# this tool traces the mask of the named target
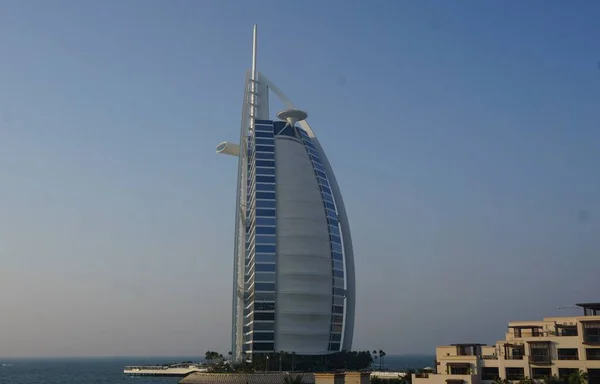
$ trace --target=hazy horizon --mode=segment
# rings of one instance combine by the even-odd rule
[[[230,349],[234,213],[237,164],[233,158],[214,154],[218,142],[238,140],[245,72],[251,63],[252,24],[259,27],[258,68],[307,114],[329,158],[344,197],[354,244],[357,290],[354,350],[382,349],[389,354],[434,354],[436,346],[460,342],[494,343],[504,338],[508,321],[579,314],[572,306],[579,302],[600,301],[600,236],[600,151],[600,50],[600,2],[582,0],[574,7],[560,1],[496,2],[427,0],[418,2],[310,0],[301,3],[214,1],[29,1],[5,0],[0,5],[0,333],[0,356],[196,356],[213,349],[226,354]]]

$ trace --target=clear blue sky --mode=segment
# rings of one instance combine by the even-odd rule
[[[345,198],[355,246],[357,274],[356,349],[383,349],[391,353],[433,353],[435,345],[457,342],[494,342],[502,338],[507,321],[577,313],[557,308],[600,298],[600,150],[600,4],[596,1],[301,1],[28,1],[6,0],[0,3],[0,356],[63,355],[182,355],[229,349],[232,252],[236,162],[214,153],[216,143],[238,138],[244,74],[250,64],[252,24],[260,24],[259,68],[301,108],[305,109],[334,167]]]

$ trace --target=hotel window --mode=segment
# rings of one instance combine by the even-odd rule
[[[524,368],[511,367],[507,367],[506,370],[506,379],[509,380],[523,380],[524,378]]]
[[[532,379],[544,379],[544,378],[552,376],[551,368],[532,368]]]
[[[559,348],[557,351],[558,356],[558,360],[578,360],[578,349],[576,348]]]

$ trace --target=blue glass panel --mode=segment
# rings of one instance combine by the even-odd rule
[[[336,236],[340,236],[339,228],[336,226],[329,225],[329,233],[332,235]]]
[[[256,178],[256,182],[263,183],[275,183],[275,177],[273,176],[265,176],[257,175]]]
[[[341,315],[332,315],[332,323],[343,323],[343,316]]]
[[[272,245],[276,244],[276,236],[262,235],[256,235],[255,239],[255,243],[258,244],[270,244]]]
[[[258,273],[258,271],[255,275],[255,281],[258,282],[275,282],[276,278],[276,274],[274,273],[266,273],[268,272]]]
[[[337,333],[341,333],[342,331],[342,325],[336,324],[332,324],[330,330],[332,332]]]
[[[261,145],[271,145],[271,147],[274,143],[274,140],[270,138],[258,138],[255,140],[256,144]]]
[[[341,254],[342,250],[341,245],[336,243],[331,243],[331,247],[333,251],[338,252],[340,252]]]
[[[344,288],[344,280],[340,278],[333,278],[334,282],[333,286],[337,288]]]
[[[333,276],[339,278],[343,278],[344,276],[344,272],[336,269],[334,269],[333,272]]]
[[[275,253],[276,251],[276,246],[270,245],[256,245],[255,249],[256,253]]]
[[[254,309],[257,311],[274,311],[275,309],[275,303],[255,303]]]
[[[334,203],[334,201],[332,195],[326,193],[322,193],[323,199],[329,202]]]
[[[259,208],[270,208],[275,209],[276,205],[276,202],[273,200],[257,200],[256,203],[256,207]]]
[[[272,293],[256,293],[255,296],[254,295],[256,301],[275,301],[276,297],[276,294]]]
[[[257,342],[253,344],[252,345],[252,351],[254,351],[269,352],[274,351],[274,343],[270,342]]]
[[[333,304],[336,305],[342,305],[343,307],[344,302],[344,298],[338,296],[334,296],[333,299]],[[342,332],[341,331],[341,326],[338,331],[337,329],[333,327],[336,327],[332,325],[332,331]]]
[[[339,351],[340,347],[340,343],[331,343],[329,346],[329,350],[332,351]]]
[[[271,125],[258,125],[258,123],[255,127],[255,131],[258,132],[272,132],[273,130],[273,126]]]
[[[331,218],[327,218],[328,224],[331,225],[338,226],[338,222],[337,219]],[[257,194],[257,199],[258,197],[258,192]]]
[[[325,209],[327,216],[331,218],[337,218],[337,215],[335,211],[334,210],[326,209]]]
[[[316,150],[315,146],[314,145],[311,140],[305,140],[305,145],[314,150]]]
[[[335,342],[341,342],[341,334],[339,333],[332,333],[330,336],[330,341]]]
[[[275,283],[256,283],[255,286],[255,290],[258,291],[275,291]],[[255,320],[256,318],[256,313],[255,315]],[[337,307],[335,308],[339,308],[341,307]],[[266,320],[268,319],[263,319]]]
[[[330,236],[332,242],[338,242],[336,243],[341,244],[341,238],[338,236],[336,236],[332,234]]]
[[[276,233],[276,227],[267,227],[260,226],[256,227],[256,234],[270,234],[275,235]]]
[[[256,174],[259,175],[275,175],[275,171],[274,168],[262,168],[265,167],[274,167],[275,163],[271,161],[266,161],[262,160],[255,163],[257,163]]]
[[[335,205],[329,202],[325,201],[324,200],[325,207],[331,210],[335,211]]]
[[[265,225],[269,226],[272,225],[276,225],[276,219],[274,218],[269,218],[260,217],[256,218],[256,224],[257,226],[261,225]]]
[[[276,255],[274,254],[260,253],[256,253],[255,258],[256,262],[259,263],[263,262],[266,263],[275,263],[276,261]]]
[[[332,306],[332,312],[336,314],[343,314],[343,307],[339,306]],[[273,283],[273,289],[274,287],[275,283],[274,285]]]
[[[256,145],[255,149],[258,155],[259,152],[267,152],[271,153],[274,151],[274,147],[272,146]]]
[[[274,162],[274,153],[272,152],[268,153],[266,152],[257,152],[256,154],[256,158],[258,159],[269,160],[273,160]]]
[[[330,188],[329,182],[325,179],[319,176],[317,176],[317,179],[320,185],[324,186],[328,188]]]
[[[276,270],[276,265],[274,264],[266,264],[256,263],[255,266],[257,272],[275,272]]]
[[[274,200],[275,198],[275,193],[273,192],[256,192],[256,199],[270,199]]]
[[[267,132],[257,131],[255,134],[256,137],[267,138],[273,138],[273,132]]]
[[[254,323],[254,330],[257,331],[273,331],[274,329],[274,323],[272,322],[264,322],[266,323],[260,322],[256,322],[258,323]]]
[[[322,186],[320,187],[323,192],[330,194],[332,194],[331,190],[328,187]]]
[[[333,288],[333,294],[339,296],[345,296],[345,290],[340,288]]]
[[[256,186],[256,190],[259,191],[275,191],[275,184],[267,184],[257,183]]]
[[[326,173],[317,169],[316,171],[317,175],[325,179],[327,179],[327,175],[325,174]]]
[[[259,209],[257,209],[256,212],[256,216],[271,217],[275,217],[275,210]]]
[[[253,340],[256,341],[273,341],[274,339],[274,332],[261,332],[259,333],[253,334]]]
[[[271,120],[256,119],[255,121],[255,125],[272,125],[273,123],[273,121]]]
[[[309,154],[313,155],[314,156],[318,157],[318,155],[315,149],[314,149],[309,146],[306,147],[306,148]]]
[[[323,172],[325,172],[325,169],[320,163],[316,162],[313,161],[313,164],[314,168]]]
[[[333,263],[333,268],[335,269],[342,270],[344,269],[343,262],[338,260],[334,260]]]

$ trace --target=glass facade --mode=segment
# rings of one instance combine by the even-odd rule
[[[245,238],[246,247],[245,256],[243,330],[243,351],[247,353],[264,353],[277,351],[277,341],[275,337],[277,277],[277,212],[275,146],[275,137],[280,136],[292,137],[302,144],[308,155],[320,190],[328,230],[331,264],[331,313],[327,351],[333,352],[341,350],[344,329],[346,286],[343,244],[337,209],[326,170],[311,139],[303,129],[289,126],[285,121],[255,120],[255,131],[248,136],[247,187],[245,212],[246,218]]]
[[[246,267],[245,282],[246,296],[244,306],[244,352],[258,351],[265,352],[274,351],[274,330],[276,295],[276,209],[274,143],[273,125],[272,121],[263,121],[257,120],[255,124],[255,134],[249,136],[248,149],[248,178],[246,206]]]

